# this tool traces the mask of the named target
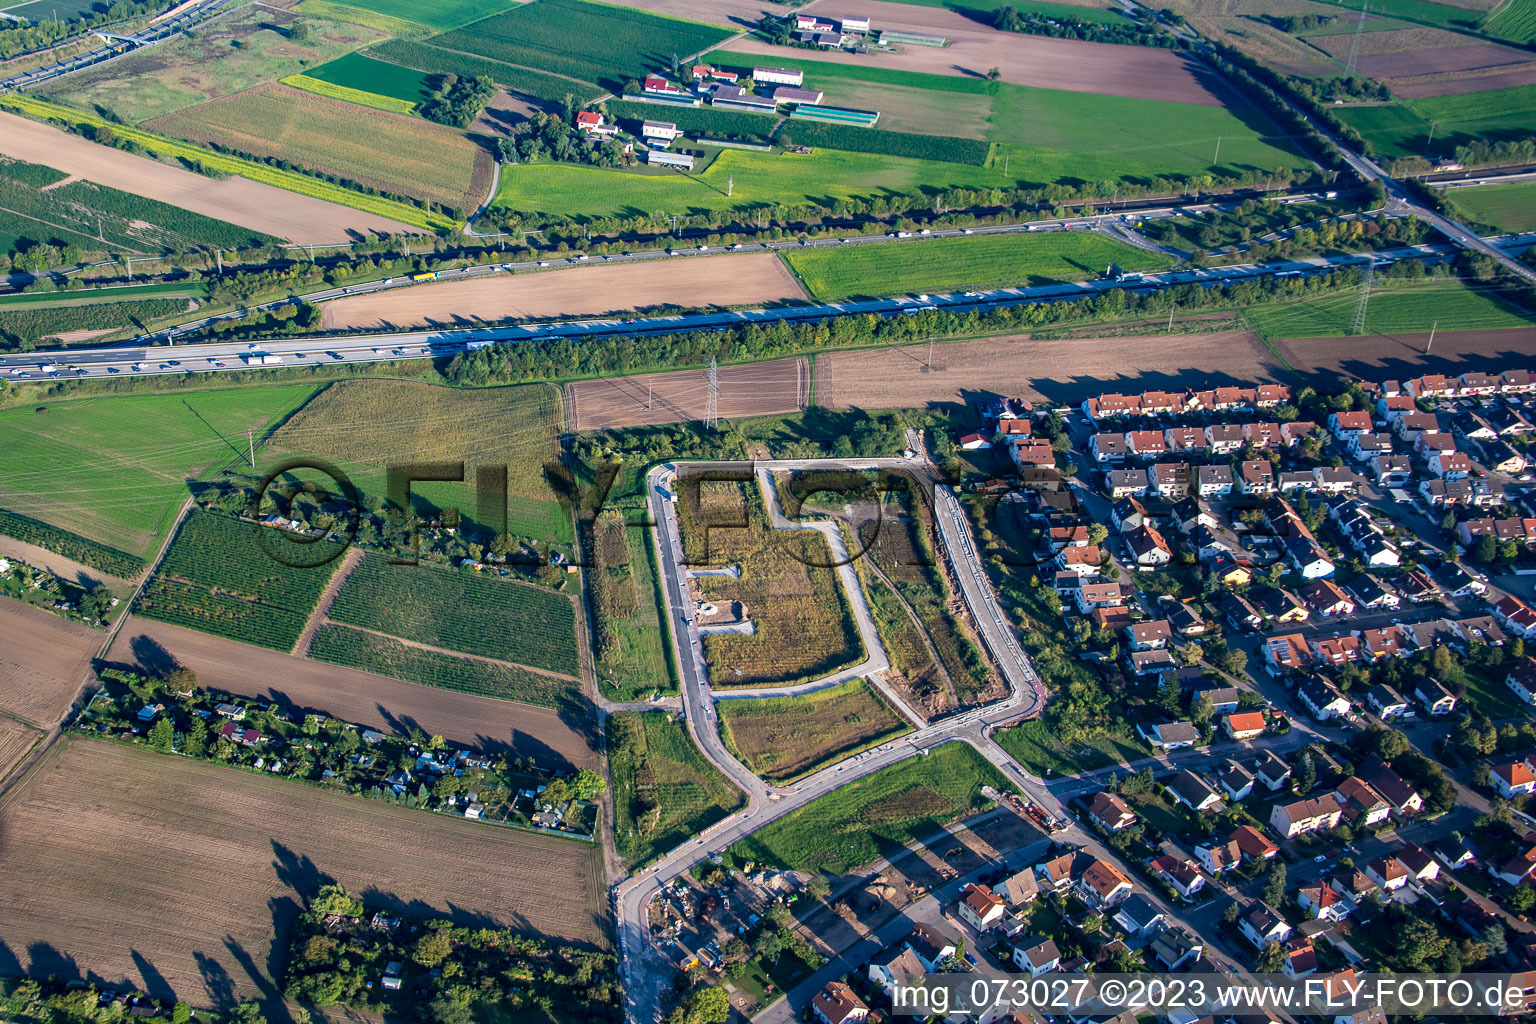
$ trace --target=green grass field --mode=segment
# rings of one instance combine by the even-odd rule
[[[910,731],[910,727],[865,681],[856,679],[841,685],[797,696],[717,701],[721,733],[730,752],[771,784],[786,784],[811,775],[822,768]]]
[[[652,713],[618,713],[610,716],[607,733],[609,765],[613,783],[616,846],[628,867],[641,865],[698,833],[742,805],[742,795],[725,776],[698,752],[683,722],[671,715]]]
[[[1504,0],[1484,21],[1482,27],[1485,31],[1517,43],[1529,43],[1536,38],[1536,0]]]
[[[570,599],[535,586],[483,576],[467,571],[446,570],[422,565],[390,565],[383,555],[369,555],[357,566],[342,587],[328,616],[336,622],[365,628],[435,647],[572,675],[579,671],[574,607]]]
[[[369,53],[396,65],[435,74],[450,73],[463,77],[487,76],[510,91],[559,103],[569,94],[577,104],[584,104],[600,95],[603,90],[598,86],[480,56],[408,39],[392,39],[369,49]]]
[[[393,17],[362,7],[330,0],[301,0],[293,9],[303,15],[350,23],[374,29],[386,35],[408,40],[428,37],[436,32],[432,27],[415,22]]]
[[[1044,0],[896,0],[916,6],[944,7],[965,13],[988,15],[1006,6],[1011,6],[1021,14],[1036,14],[1049,17],[1071,17],[1087,22],[1106,24],[1125,24],[1130,20],[1115,10],[1100,7],[1048,2]]]
[[[751,860],[797,870],[816,870],[839,874],[887,855],[990,803],[980,792],[984,784],[1003,790],[1008,785],[998,770],[967,744],[955,741],[933,749],[927,756],[915,757],[844,786],[773,823],[729,848],[736,862]]]
[[[1415,285],[1394,284],[1384,287],[1379,281],[1372,293],[1366,316],[1366,334],[1428,331],[1432,321],[1438,321],[1439,330],[1481,330],[1532,327],[1536,319],[1459,280]],[[1298,301],[1250,307],[1241,314],[1249,326],[1267,338],[1298,338],[1348,335],[1359,303],[1356,291]]]
[[[269,528],[196,509],[185,520],[157,570],[140,595],[135,611],[148,617],[280,651],[291,651],[340,559],[310,568],[291,567],[269,556],[256,533]]]
[[[675,692],[677,688],[668,635],[660,614],[660,590],[649,530],[626,525],[621,512],[613,510],[600,514],[593,525],[586,582],[591,631],[596,651],[596,674],[606,696],[621,700],[640,699],[657,692]]]
[[[303,403],[315,390],[310,385],[280,385],[187,394],[88,398],[37,404],[0,411],[0,505],[140,557],[154,551],[188,493],[187,482],[245,455],[247,429],[258,433]]]
[[[1476,29],[1483,16],[1477,11],[1461,7],[1424,0],[1376,0],[1370,4],[1370,13],[1385,16],[1391,16],[1422,24],[1442,28]],[[1353,0],[1319,0],[1324,3],[1350,11],[1358,11],[1360,5]]]
[[[1536,231],[1536,180],[1449,190],[1448,196],[1455,205],[1479,221],[1510,232]]]
[[[140,285],[130,285],[47,292],[35,292],[0,296],[0,310],[33,307],[63,307],[75,305],[87,305],[105,301],[118,302],[144,298],[165,297],[205,297],[206,289],[203,284],[182,281]]]
[[[330,0],[342,6],[357,8],[364,12],[424,25],[441,30],[452,29],[505,11],[515,5],[509,0]]]
[[[283,85],[319,96],[350,103],[377,110],[404,115],[415,114],[416,103],[342,86],[303,75],[293,75],[280,80]]]
[[[352,53],[305,72],[305,76],[345,88],[392,98],[411,104],[419,103],[430,96],[429,74],[356,53]]]
[[[1151,749],[1138,739],[1101,736],[1076,744],[1066,745],[1051,734],[1046,722],[1036,720],[999,731],[996,735],[997,742],[1024,767],[1036,775],[1064,774],[1106,767],[1113,764],[1130,762],[1152,755]]]
[[[924,289],[935,291],[1025,285],[1089,279],[1102,274],[1109,263],[1116,263],[1126,270],[1149,270],[1172,265],[1173,259],[1086,231],[1036,234],[1018,233],[920,241],[890,245],[865,244],[786,251],[783,257],[816,299],[833,300],[856,296],[875,296]]]
[[[1340,107],[1334,112],[1371,143],[1378,157],[1431,156],[1430,130],[1433,125],[1433,155],[1448,155],[1456,146],[1484,138],[1498,140],[1536,134],[1536,84],[1503,89],[1447,96],[1412,99],[1378,106]]]
[[[429,686],[544,707],[562,708],[580,699],[579,686],[571,682],[511,666],[457,656],[406,645],[400,641],[344,626],[326,624],[316,632],[309,654],[311,658]]]
[[[636,78],[671,64],[674,53],[681,59],[704,50],[728,37],[731,31],[707,25],[584,0],[533,0],[433,39],[438,45],[598,84],[617,92],[627,78]]]

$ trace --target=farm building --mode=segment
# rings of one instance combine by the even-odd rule
[[[723,85],[716,90],[712,100],[712,106],[740,109],[758,113],[775,113],[777,104],[774,98],[761,96],[739,86]]]
[[[642,136],[648,140],[658,140],[670,142],[676,139],[681,133],[675,123],[646,120],[642,122]]]
[[[692,170],[694,165],[694,157],[687,154],[670,153],[653,149],[647,152],[646,159],[648,164],[675,167],[687,170]]]
[[[821,21],[816,15],[808,14],[795,14],[795,26],[798,30],[807,31],[830,31],[833,27],[832,23]]]
[[[603,114],[591,111],[581,111],[576,114],[576,127],[581,131],[595,135],[608,136],[616,135],[619,130],[618,125],[606,123]]]
[[[824,93],[820,90],[789,87],[781,87],[774,90],[773,99],[776,104],[802,105],[800,104],[813,105],[820,104]]]
[[[918,45],[940,47],[947,45],[946,37],[909,32],[898,30],[887,29],[880,32],[880,40],[883,45],[904,43],[911,45]]]
[[[841,32],[829,31],[823,32],[802,32],[797,36],[800,42],[828,48],[838,48],[844,43],[844,36]]]
[[[765,67],[754,67],[752,76],[755,82],[779,85],[786,85],[798,87],[803,85],[804,77],[803,72],[799,70]]]
[[[843,33],[868,33],[870,29],[870,19],[866,16],[846,16],[838,20]]]
[[[880,116],[879,112],[824,106],[817,104],[801,104],[791,113],[792,117],[831,122],[863,127],[872,127],[877,123]]]
[[[676,84],[658,75],[647,75],[643,82],[643,91],[649,93],[663,95],[673,95],[680,96],[684,94],[684,90]]]

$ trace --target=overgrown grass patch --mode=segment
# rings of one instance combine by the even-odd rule
[[[644,864],[710,826],[743,804],[743,796],[726,777],[699,753],[680,718],[658,712],[613,714],[607,731],[609,767],[613,782],[616,844],[628,867]]]
[[[753,699],[727,699],[716,701],[722,736],[732,753],[770,783],[785,784],[814,773],[821,768],[911,730],[906,722],[864,680],[853,680],[848,683],[802,695]]]

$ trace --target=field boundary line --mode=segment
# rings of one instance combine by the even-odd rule
[[[353,545],[344,553],[342,563],[332,575],[307,619],[305,625],[290,652],[296,656],[308,658],[315,634],[328,619],[328,614],[346,580],[361,562],[364,556],[363,549]]]
[[[327,618],[320,625],[328,625],[354,630],[397,642],[405,646],[462,659],[475,661],[522,670],[538,675],[580,685],[582,681],[579,676],[570,676],[545,669],[500,659],[458,651],[400,637],[372,628]],[[528,704],[526,701],[506,701],[510,703]],[[359,669],[364,672],[373,670]],[[493,699],[506,700],[498,697]],[[529,704],[534,707],[542,706]]]

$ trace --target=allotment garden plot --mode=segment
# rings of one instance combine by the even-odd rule
[[[308,569],[283,564],[264,549],[256,531],[278,531],[247,521],[195,509],[184,521],[158,569],[143,590],[136,607],[138,614],[284,652],[293,648],[340,560]],[[304,552],[305,558],[327,554],[334,542],[319,541]]]
[[[575,631],[575,608],[571,599],[536,586],[476,574],[467,570],[449,570],[421,565],[392,565],[381,555],[368,555],[348,577],[329,613],[330,619],[427,645],[575,676],[579,669]]]

